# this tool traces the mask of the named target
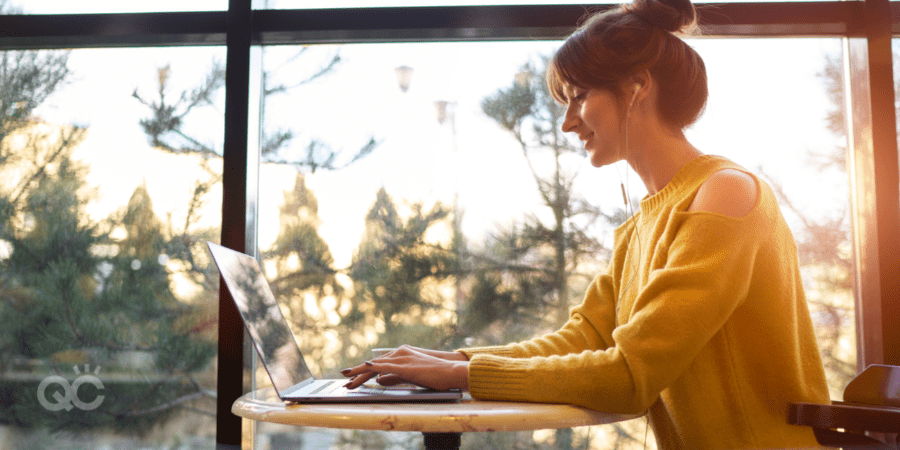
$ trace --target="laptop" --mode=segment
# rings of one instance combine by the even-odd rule
[[[208,247],[234,301],[263,364],[279,397],[283,400],[302,403],[412,402],[456,401],[463,397],[459,390],[441,391],[416,386],[396,387],[372,386],[365,385],[353,390],[344,389],[347,379],[317,379],[313,377],[273,294],[255,258],[208,241]]]

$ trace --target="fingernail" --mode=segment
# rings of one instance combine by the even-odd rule
[[[348,368],[341,371],[340,373],[345,376],[349,375],[349,373],[353,370]]]
[[[365,364],[367,366],[375,366],[373,365],[375,364],[370,361],[365,361],[364,365]]]

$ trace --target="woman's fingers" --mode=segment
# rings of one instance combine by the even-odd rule
[[[342,370],[341,374],[348,377],[351,377],[351,380],[343,386],[348,389],[354,389],[360,386],[369,380],[381,374],[376,371],[372,370],[372,366],[368,361],[365,363],[355,367]]]
[[[454,361],[439,355],[433,355],[408,346],[403,346],[394,351],[352,368],[341,371],[344,376],[353,377],[345,386],[350,390],[360,386],[377,375],[379,384],[386,385],[394,385],[404,383],[411,383],[436,389],[467,388],[468,365],[466,361]]]
[[[377,383],[383,386],[395,386],[401,384],[410,384],[409,380],[407,380],[397,375],[391,374],[386,374],[380,376],[375,379]]]
[[[367,361],[360,365],[342,370],[341,374],[352,379],[343,386],[348,389],[354,389],[362,385],[373,378],[386,374],[390,374],[394,370],[402,371],[406,368],[403,362],[393,363],[379,362],[386,359],[386,355],[377,359],[371,361]]]

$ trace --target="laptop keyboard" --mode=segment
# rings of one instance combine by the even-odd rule
[[[409,395],[412,387],[413,393],[417,390],[415,386],[408,385],[396,387],[388,386],[383,386],[375,384],[366,384],[346,393],[353,395],[377,395],[377,394],[394,396]],[[302,394],[306,396],[326,395],[332,392],[339,390],[344,380],[330,380],[325,382],[321,383],[312,390]]]
[[[387,387],[383,386],[373,386],[365,385],[358,388],[357,387],[357,391],[367,393],[384,393],[387,389]]]
[[[314,390],[304,395],[313,395],[318,393],[324,390],[329,387],[333,386],[335,384],[339,382],[337,381],[332,381],[324,383],[323,383],[318,387]]]

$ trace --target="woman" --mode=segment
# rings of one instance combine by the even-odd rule
[[[568,106],[562,131],[576,133],[595,167],[626,161],[641,178],[648,191],[637,214],[616,230],[612,260],[607,271],[592,282],[581,305],[573,309],[566,325],[555,333],[512,345],[445,352],[406,347],[343,372],[353,378],[346,387],[354,388],[374,377],[386,385],[407,381],[430,387],[468,389],[474,398],[571,404],[613,413],[648,413],[660,449],[788,448],[818,446],[810,428],[785,424],[789,402],[829,402],[828,388],[800,278],[796,246],[769,186],[726,158],[702,154],[684,137],[683,130],[697,120],[707,100],[706,71],[700,56],[675,34],[695,28],[696,12],[688,0],[638,0],[591,18],[564,43],[548,68],[548,82],[555,97]]]

